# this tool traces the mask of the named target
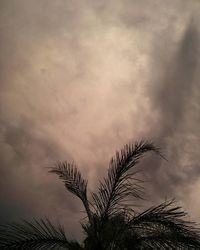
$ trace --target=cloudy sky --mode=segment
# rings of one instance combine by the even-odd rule
[[[22,218],[41,217],[46,216],[65,225],[67,232],[74,236],[80,236],[79,220],[84,216],[80,202],[67,193],[62,183],[54,176],[47,173],[49,167],[59,160],[75,160],[84,177],[89,180],[89,189],[95,190],[98,178],[105,174],[111,156],[126,143],[142,139],[152,139],[162,150],[168,162],[149,156],[137,167],[143,169],[143,177],[148,183],[146,189],[148,204],[159,203],[166,198],[175,197],[189,214],[190,218],[200,223],[200,200],[199,196],[200,184],[200,35],[200,2],[196,0],[127,0],[123,1],[115,0],[106,1],[90,0],[86,1],[50,0],[0,0],[0,143],[0,189],[0,222]]]

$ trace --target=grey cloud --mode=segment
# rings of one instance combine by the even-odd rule
[[[147,179],[151,179],[150,187],[153,192],[152,199],[161,199],[166,196],[177,196],[187,208],[187,201],[195,198],[192,192],[198,186],[199,170],[199,94],[199,35],[198,24],[199,20],[198,1],[160,1],[127,1],[123,4],[119,1],[98,1],[72,2],[63,0],[55,1],[44,0],[37,3],[33,1],[13,1],[1,1],[1,42],[0,69],[1,73],[0,114],[1,118],[0,135],[1,149],[0,153],[1,169],[1,219],[49,215],[53,220],[57,218],[66,225],[67,230],[79,235],[78,221],[82,216],[80,203],[67,194],[61,182],[54,176],[48,175],[46,167],[59,160],[75,160],[84,176],[89,179],[89,189],[95,189],[98,178],[106,172],[109,159],[116,150],[128,141],[144,138],[151,138],[161,147],[169,162],[167,163],[154,158],[146,158],[141,166]],[[200,220],[195,209],[189,211]],[[193,20],[189,22],[192,15]]]
[[[157,185],[155,185],[155,190],[162,195],[167,194],[173,195],[180,191],[183,190],[198,181],[200,169],[198,152],[199,137],[200,133],[198,123],[199,119],[198,115],[200,111],[198,105],[194,111],[192,102],[199,103],[198,99],[194,97],[194,92],[199,91],[199,56],[199,33],[194,22],[190,22],[187,27],[175,54],[171,58],[164,66],[164,76],[159,78],[157,85],[153,86],[152,93],[153,109],[158,109],[160,113],[158,128],[158,130],[153,132],[155,139],[166,154],[169,161],[167,164],[159,161],[153,162],[155,170],[155,175],[157,175]],[[193,159],[189,159],[184,163],[184,158],[188,158],[188,154]],[[190,114],[196,112],[196,119]]]

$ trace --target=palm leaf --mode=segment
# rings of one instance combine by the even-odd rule
[[[174,206],[174,201],[167,201],[155,207],[149,209],[137,215],[131,207],[127,208],[124,203],[127,199],[129,202],[131,197],[143,199],[143,192],[142,181],[136,178],[137,170],[133,171],[134,167],[145,153],[152,151],[162,156],[157,148],[150,142],[141,141],[135,144],[128,144],[111,159],[108,172],[108,176],[101,182],[97,193],[92,193],[92,203],[89,203],[87,196],[87,181],[83,179],[75,164],[66,162],[59,163],[49,171],[58,175],[63,181],[67,190],[81,199],[86,210],[89,220],[82,225],[86,237],[83,243],[84,248],[77,242],[68,240],[62,227],[54,227],[48,219],[44,220],[34,220],[31,222],[25,221],[21,224],[9,224],[0,226],[0,249],[11,250],[17,249],[22,250],[30,249],[49,250],[57,249],[80,250],[86,249],[89,250],[101,250],[105,249],[120,250],[122,249],[127,250],[137,249],[143,250],[158,249],[200,249],[200,233],[193,223],[185,220],[186,213],[181,210],[181,207]],[[92,205],[94,210],[90,210],[89,204]]]
[[[108,177],[104,178],[104,182],[100,182],[98,193],[92,193],[93,205],[95,209],[97,214],[103,217],[107,217],[114,214],[119,212],[124,209],[124,207],[122,202],[126,199],[131,196],[137,198],[142,198],[143,192],[143,188],[141,185],[141,181],[134,177],[138,171],[133,172],[130,171],[138,162],[145,152],[153,151],[159,154],[159,149],[155,147],[152,143],[143,141],[133,144],[128,144],[124,146],[120,153],[116,151],[116,155],[111,159],[108,172]]]
[[[78,170],[75,164],[66,162],[59,162],[56,166],[56,167],[51,168],[50,173],[54,173],[58,175],[60,179],[62,179],[64,182],[65,186],[69,192],[73,193],[75,195],[81,199],[86,210],[89,220],[91,220],[91,213],[87,197],[87,181],[82,178],[81,174]]]
[[[72,241],[71,242],[66,238],[64,230],[61,226],[57,228],[53,226],[51,222],[47,218],[46,220],[40,219],[42,220],[34,220],[31,222],[25,221],[21,224],[16,223],[3,225],[0,226],[0,249],[8,250],[17,249],[21,250],[34,249],[42,250],[65,249],[71,250],[74,249],[79,249],[74,247],[74,245],[79,244]]]
[[[188,221],[184,219],[187,214],[181,210],[181,207],[173,206],[174,202],[173,200],[171,201],[167,201],[159,205],[160,206],[153,207],[136,216],[129,221],[129,225],[132,229],[138,236],[138,245],[142,245],[144,248],[141,249],[200,249],[200,235],[199,229],[196,228],[194,223]]]

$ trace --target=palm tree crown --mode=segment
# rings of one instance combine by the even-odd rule
[[[67,162],[59,162],[55,167],[51,168],[49,172],[57,174],[63,181],[67,190],[79,198],[82,202],[87,215],[87,220],[82,226],[85,237],[84,242],[81,244],[66,237],[64,230],[61,226],[55,227],[48,219],[34,220],[30,222],[24,221],[21,223],[8,224],[0,226],[0,249],[39,249],[43,250],[48,249],[58,249],[79,250],[83,249],[90,250],[112,250],[157,249],[200,249],[200,234],[199,230],[194,223],[185,220],[186,213],[182,211],[181,207],[176,206],[173,200],[164,202],[157,206],[149,208],[141,213],[137,213],[132,206],[127,206],[126,200],[132,201],[132,198],[137,199],[142,199],[144,191],[142,185],[142,181],[136,178],[137,171],[134,168],[144,154],[151,151],[161,156],[159,149],[154,146],[154,144],[146,141],[142,141],[138,143],[125,145],[121,151],[116,153],[110,162],[107,177],[101,181],[97,192],[91,194],[91,200],[89,201],[87,193],[87,181],[82,177],[75,164]]]

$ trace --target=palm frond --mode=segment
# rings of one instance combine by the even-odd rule
[[[73,193],[75,195],[81,199],[86,210],[89,220],[91,220],[91,213],[87,197],[87,181],[82,178],[81,174],[78,170],[75,164],[66,162],[59,162],[56,166],[56,167],[51,168],[50,173],[54,173],[58,175],[60,179],[62,179],[64,182],[65,186],[69,192]]]
[[[108,176],[103,182],[100,182],[98,193],[92,193],[93,205],[96,211],[96,213],[104,217],[117,213],[122,209],[122,211],[124,207],[122,203],[124,199],[130,198],[130,196],[137,198],[142,198],[143,194],[143,188],[141,185],[142,181],[135,178],[137,171],[130,171],[138,162],[139,160],[146,152],[153,151],[160,154],[159,149],[155,147],[152,143],[143,141],[133,144],[129,144],[125,145],[121,152],[116,152],[116,154],[111,160],[109,165]]]
[[[138,243],[145,247],[141,249],[200,249],[200,233],[199,229],[195,227],[195,224],[184,219],[187,213],[183,212],[180,206],[174,206],[174,202],[172,199],[171,201],[167,201],[159,205],[160,206],[153,207],[136,216],[129,221],[129,225],[138,236]]]
[[[122,214],[118,214],[120,215],[113,216],[102,225],[102,219],[97,216],[94,216],[93,224],[88,223],[86,224],[82,224],[86,237],[84,241],[85,247],[87,249],[111,249],[116,250],[125,249],[123,248],[119,247],[122,242],[123,244],[123,238],[125,234],[127,235],[129,229],[127,226],[126,219],[124,215]]]
[[[64,230],[60,225],[57,229],[48,219],[44,220],[42,219],[40,220],[34,220],[30,222],[26,221],[20,224],[15,223],[3,225],[0,226],[0,249],[8,250],[17,249],[21,250],[34,249],[42,250],[65,249],[72,250],[75,243],[76,242],[70,241],[66,238]]]

